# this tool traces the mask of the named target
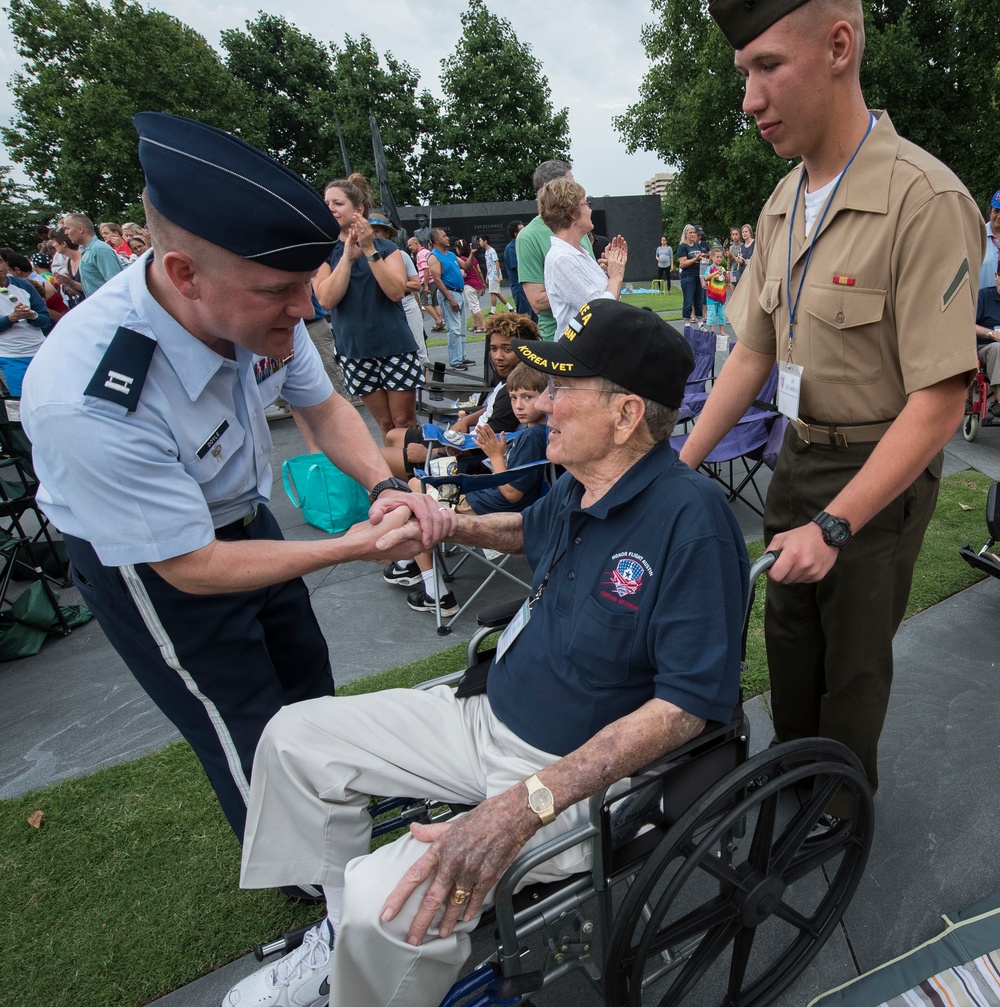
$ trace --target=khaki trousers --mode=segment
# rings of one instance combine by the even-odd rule
[[[394,921],[385,924],[380,918],[383,902],[408,867],[428,849],[408,834],[370,853],[369,795],[400,795],[471,804],[504,791],[557,759],[523,742],[495,718],[485,694],[457,700],[451,689],[443,686],[427,691],[393,690],[356,697],[327,697],[286,707],[271,720],[261,739],[254,761],[240,884],[250,888],[309,883],[344,891],[331,966],[331,1003],[339,1007],[437,1007],[459,974],[469,952],[471,923],[462,923],[450,937],[439,937],[433,925],[420,948],[408,945],[405,936],[429,882],[417,890]],[[540,867],[525,883],[552,880],[590,868],[585,852],[576,847]],[[535,834],[527,849],[580,823],[588,812],[584,801]]]
[[[878,786],[877,747],[887,708],[893,673],[892,639],[902,619],[909,596],[914,565],[936,502],[942,458],[940,454],[916,481],[873,518],[841,552],[829,574],[818,584],[784,585],[768,582],[765,611],[765,636],[772,692],[772,708],[776,742],[819,736],[842,742],[860,758],[873,793]],[[875,443],[839,448],[804,444],[790,427],[768,490],[765,512],[765,542],[778,533],[806,523],[827,506],[870,456]],[[828,810],[839,817],[849,817],[850,809],[835,799]]]

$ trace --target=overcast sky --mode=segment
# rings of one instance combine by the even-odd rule
[[[649,64],[640,41],[641,26],[651,18],[648,0],[620,0],[612,6],[603,0],[566,0],[557,4],[534,0],[487,0],[489,9],[508,20],[521,41],[530,43],[549,80],[554,108],[568,107],[574,174],[593,196],[642,194],[644,181],[659,171],[667,170],[656,155],[641,152],[630,156],[612,126],[612,117],[637,100],[639,83]],[[261,8],[284,17],[320,41],[342,42],[343,36],[368,34],[380,56],[388,51],[420,72],[420,86],[440,97],[440,60],[451,57],[461,30],[460,17],[467,0],[388,0],[360,5],[334,4],[289,0],[283,5],[193,0],[163,0],[146,4],[172,14],[202,34],[216,48],[222,29],[243,27]],[[0,70],[4,85],[20,67],[5,18],[0,20]],[[0,101],[0,119],[8,124],[14,111],[9,87],[4,87]],[[7,164],[10,156],[0,146],[0,155]],[[483,90],[490,89],[489,79],[482,81]]]

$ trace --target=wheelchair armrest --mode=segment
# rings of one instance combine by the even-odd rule
[[[506,625],[512,620],[523,603],[523,600],[512,600],[489,608],[478,613],[477,622],[480,627],[498,629]]]

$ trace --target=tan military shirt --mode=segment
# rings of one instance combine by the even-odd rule
[[[957,374],[972,373],[977,365],[974,331],[978,268],[984,254],[982,217],[965,187],[945,165],[896,133],[887,114],[876,111],[876,123],[843,178],[818,233],[799,300],[790,359],[803,367],[799,416],[808,422],[866,425],[896,418],[909,394]],[[791,242],[791,296],[788,281],[789,222],[802,170],[801,164],[780,182],[759,217],[755,251],[726,311],[740,341],[756,351],[788,359],[789,304],[799,286],[811,240],[804,235],[804,196],[799,194]]]

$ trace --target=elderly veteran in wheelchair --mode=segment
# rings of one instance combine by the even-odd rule
[[[668,440],[693,360],[687,344],[653,313],[608,299],[583,306],[557,343],[515,341],[518,357],[550,378],[538,401],[549,425],[548,458],[567,470],[548,494],[523,512],[459,516],[454,540],[527,555],[534,571],[532,597],[501,638],[483,691],[460,697],[447,686],[312,700],[283,708],[265,729],[254,764],[241,882],[245,888],[319,881],[326,893],[329,916],[308,934],[301,947],[232,988],[223,1005],[437,1006],[462,970],[476,923],[504,870],[521,851],[564,832],[586,817],[586,797],[689,741],[712,722],[728,721],[739,701],[740,634],[749,568],[742,534],[719,487],[680,463]],[[414,825],[398,840],[369,853],[372,824],[367,808],[370,795],[404,794],[477,807],[447,823]],[[549,881],[588,869],[587,852],[576,846],[528,874],[527,882]],[[406,525],[385,534],[389,547],[420,532]]]

